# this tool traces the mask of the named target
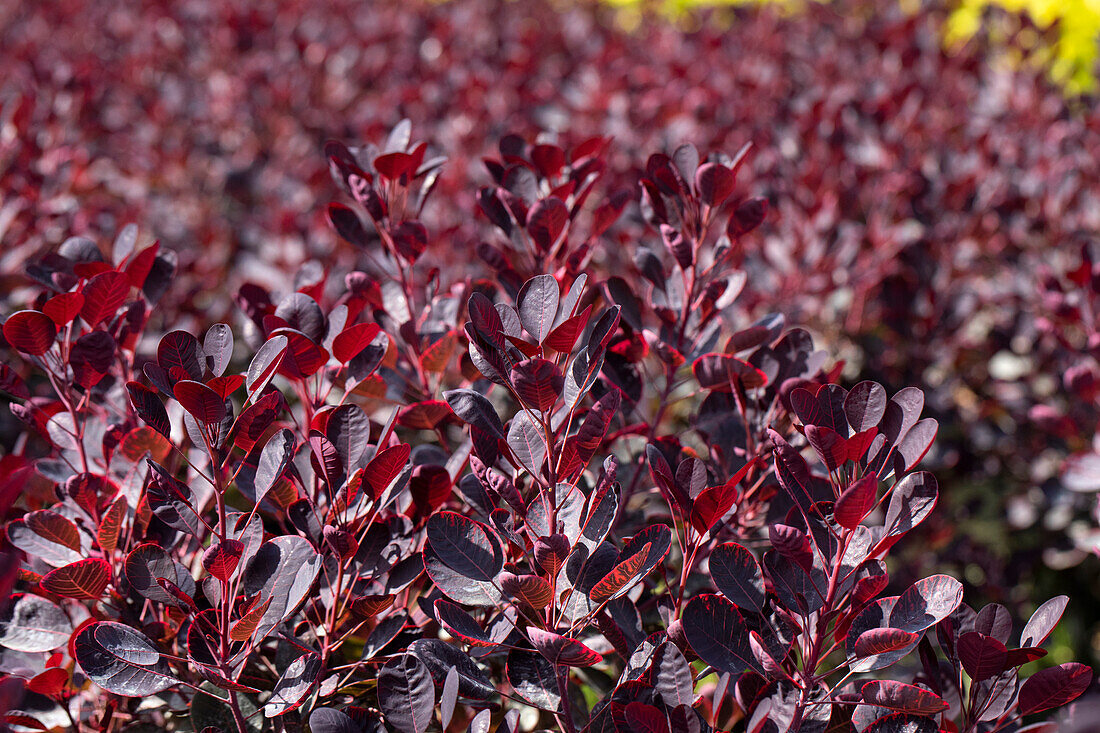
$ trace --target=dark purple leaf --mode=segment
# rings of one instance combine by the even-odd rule
[[[359,465],[369,446],[370,438],[370,422],[362,408],[354,404],[344,404],[335,408],[329,415],[326,430],[327,439],[331,442],[349,473]]]
[[[524,328],[540,345],[552,330],[557,314],[560,294],[557,280],[552,275],[539,275],[526,282],[520,291],[517,300],[517,308],[520,320]]]
[[[294,612],[306,597],[319,573],[321,566],[321,557],[313,548],[309,541],[302,537],[290,535],[276,537],[262,544],[250,559],[244,571],[240,585],[241,592],[248,597],[259,594],[262,602],[272,600],[256,628],[257,638],[264,638],[280,623]]]
[[[871,381],[862,381],[850,390],[845,398],[843,405],[844,412],[848,423],[854,433],[859,433],[878,426],[885,413],[887,401],[887,395],[885,389],[880,385]]]
[[[1094,674],[1090,668],[1081,664],[1071,662],[1041,670],[1025,680],[1019,691],[1019,710],[1021,714],[1027,715],[1059,707],[1072,701],[1081,695],[1088,687]]]
[[[561,708],[561,697],[559,693],[554,665],[541,654],[521,649],[515,649],[510,652],[507,659],[506,676],[515,693],[532,705],[539,708],[557,713]]]
[[[435,600],[434,608],[440,624],[449,634],[465,644],[476,646],[492,647],[497,645],[488,636],[484,630],[466,611],[456,604],[444,599]]]
[[[281,335],[273,335],[257,351],[249,365],[246,376],[246,387],[251,401],[255,402],[280,367],[285,356],[289,343],[288,337]]]
[[[141,419],[165,438],[170,438],[171,425],[165,408],[156,392],[135,381],[129,381],[126,385],[131,404]]]
[[[477,522],[454,512],[444,511],[430,516],[427,525],[427,540],[435,554],[451,569],[469,579],[486,582],[492,582],[503,566],[502,550],[497,542],[491,538],[489,530]]]
[[[321,343],[324,339],[327,324],[323,313],[314,299],[304,293],[296,292],[289,294],[281,300],[274,313],[275,317],[280,319],[290,328],[302,334],[312,342],[316,344]]]
[[[450,669],[457,669],[459,676],[459,693],[465,697],[476,700],[489,700],[496,696],[497,692],[488,675],[470,656],[456,647],[441,640],[424,638],[416,640],[409,645],[409,653],[417,657],[427,668],[436,685],[442,685],[445,681]]]
[[[366,248],[370,240],[359,216],[355,211],[345,205],[333,202],[328,205],[327,213],[331,224],[341,238],[359,248]]]
[[[313,709],[309,716],[309,728],[312,733],[363,733],[363,729],[357,722],[344,712],[331,708],[323,707]]]
[[[197,589],[195,582],[190,573],[184,566],[171,558],[163,548],[151,542],[140,545],[127,555],[124,568],[127,580],[133,590],[153,602],[174,605],[174,597],[157,582],[157,578],[164,578],[170,581],[189,596],[194,597]]]
[[[481,394],[470,389],[457,389],[444,392],[444,397],[456,415],[469,425],[473,425],[485,431],[502,440],[506,439],[503,424],[489,400]]]
[[[960,636],[956,645],[956,652],[965,670],[974,682],[980,682],[999,675],[1006,667],[1008,650],[1002,642],[990,636],[976,632],[967,632]]]
[[[896,455],[906,471],[911,470],[925,455],[932,445],[938,431],[938,422],[933,418],[926,418],[915,423],[902,439],[896,448]]]
[[[703,202],[713,207],[721,205],[733,192],[735,183],[735,173],[720,163],[705,163],[696,170],[694,177],[696,191]]]
[[[916,582],[899,597],[889,614],[889,626],[912,632],[921,632],[938,623],[952,613],[962,601],[963,588],[959,581],[946,575],[934,575]]]
[[[165,335],[159,343],[157,353],[157,362],[160,367],[170,373],[175,368],[182,370],[191,380],[198,381],[202,379],[204,371],[202,350],[197,339],[186,331],[176,330]]]
[[[738,674],[751,670],[759,671],[760,667],[751,651],[748,630],[740,614],[732,603],[718,595],[704,594],[693,597],[685,607],[682,616],[684,633],[693,650],[705,662],[719,671]]]
[[[129,697],[144,697],[158,693],[177,683],[157,648],[146,636],[120,623],[104,621],[85,626],[75,638],[73,647],[76,660],[86,675],[99,686],[112,693]]]
[[[270,490],[276,486],[289,465],[295,449],[295,436],[289,429],[282,429],[270,437],[260,453],[255,476],[255,503],[259,504]]]
[[[393,729],[413,733],[424,733],[432,721],[435,704],[435,690],[430,673],[424,663],[411,654],[406,653],[387,662],[378,673],[378,693],[379,705],[387,722]]]
[[[763,578],[760,566],[751,552],[740,544],[729,542],[717,546],[710,556],[709,565],[712,579],[719,591],[727,598],[738,606],[759,612],[763,606],[766,596]]]
[[[147,499],[151,510],[160,520],[169,526],[192,535],[201,536],[206,526],[200,518],[192,502],[193,496],[189,487],[172,476],[162,466],[151,459],[147,459],[147,464],[151,470],[147,492]]]
[[[281,674],[263,708],[265,718],[272,718],[295,710],[302,705],[317,682],[322,669],[321,657],[312,652],[307,652],[290,663]]]
[[[900,537],[921,523],[933,510],[938,499],[938,485],[934,476],[930,473],[922,471],[905,476],[893,487],[884,525],[887,537]]]
[[[588,667],[598,663],[602,660],[602,656],[579,641],[556,633],[529,626],[526,630],[528,638],[538,651],[553,664],[574,667]]]
[[[864,730],[864,733],[937,733],[939,727],[932,718],[904,713],[893,713],[877,720]]]
[[[507,443],[521,466],[534,476],[540,475],[547,453],[547,440],[542,427],[535,422],[527,412],[520,412],[512,420],[509,426],[507,437]]]

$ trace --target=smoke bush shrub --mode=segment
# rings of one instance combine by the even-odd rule
[[[505,136],[475,201],[494,229],[476,249],[483,276],[469,277],[423,263],[425,253],[448,245],[420,220],[445,162],[412,140],[405,121],[379,146],[326,145],[329,168],[344,199],[327,207],[328,220],[348,248],[326,268],[302,270],[295,291],[279,297],[255,282],[239,287],[237,323],[142,337],[151,312],[174,279],[175,258],[127,227],[106,254],[90,239],[76,238],[27,267],[38,293],[3,322],[4,340],[22,358],[0,372],[13,414],[23,422],[22,450],[2,458],[11,571],[2,577],[9,600],[0,626],[6,723],[13,727],[105,730],[140,722],[172,730],[470,731],[973,731],[1018,730],[1022,721],[1073,701],[1092,681],[1089,667],[1067,662],[1022,678],[1018,671],[1039,658],[1069,599],[1051,598],[1017,633],[1007,608],[966,606],[961,582],[942,574],[892,587],[886,557],[934,509],[940,492],[934,476],[917,468],[938,433],[917,386],[894,393],[869,380],[844,389],[827,354],[779,315],[739,325],[730,310],[747,279],[739,264],[768,208],[738,176],[752,151],[702,156],[689,144],[648,158],[636,195],[599,187],[611,141],[596,137],[567,148]],[[618,274],[601,276],[588,260],[634,196],[649,232]]]
[[[1098,373],[1097,355],[1072,328],[1065,341],[1035,317],[1046,309],[1044,268],[1059,276],[1078,268],[1079,246],[1100,232],[1100,106],[1091,98],[1070,101],[1040,73],[988,62],[984,34],[947,54],[942,41],[953,3],[921,2],[903,12],[897,0],[845,0],[804,4],[799,14],[738,6],[689,18],[690,33],[656,17],[625,33],[605,4],[478,0],[457,3],[325,1],[322,10],[300,0],[264,4],[194,0],[139,5],[59,0],[12,5],[0,26],[0,58],[8,72],[0,85],[0,288],[8,314],[29,302],[20,274],[42,249],[56,249],[68,235],[111,236],[132,220],[180,257],[175,285],[151,316],[151,330],[191,329],[233,317],[230,300],[201,297],[214,281],[235,289],[247,278],[274,289],[291,289],[291,273],[329,259],[335,237],[318,202],[331,194],[319,148],[327,136],[378,140],[398,116],[411,116],[451,160],[426,217],[429,231],[457,245],[431,248],[434,265],[480,278],[472,253],[486,236],[473,210],[483,176],[479,161],[505,132],[553,130],[565,148],[594,136],[615,136],[605,179],[614,190],[632,188],[649,152],[688,138],[707,150],[737,151],[749,139],[757,146],[745,170],[777,216],[756,245],[736,254],[735,264],[750,275],[737,303],[745,324],[778,312],[816,333],[851,381],[859,375],[894,386],[921,384],[943,429],[927,464],[952,485],[951,512],[933,515],[928,533],[949,540],[940,557],[964,557],[981,566],[988,598],[1014,602],[998,589],[1033,585],[1042,559],[1059,568],[1089,559],[1076,573],[1062,573],[1051,594],[1074,586],[1094,599],[1096,496],[1066,457],[1091,454],[1100,403],[1065,384],[1063,374]],[[588,266],[619,276],[630,266],[645,225],[632,207]],[[1096,635],[1097,618],[1086,613],[1080,640]],[[1080,328],[1096,331],[1095,317],[1081,309]]]

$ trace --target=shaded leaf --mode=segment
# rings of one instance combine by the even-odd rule
[[[430,516],[427,525],[427,541],[440,559],[456,572],[472,580],[492,582],[503,566],[503,556],[499,544],[491,540],[487,529],[475,521],[454,512],[444,511]]]
[[[91,680],[109,692],[128,697],[145,697],[162,691],[177,683],[156,647],[146,636],[122,624],[114,622],[97,622],[83,628],[74,641],[73,647],[76,661]]]
[[[732,674],[739,674],[750,670],[759,671],[759,666],[750,648],[748,630],[740,614],[732,603],[721,596],[710,594],[704,594],[693,597],[684,608],[682,617],[684,634],[695,653],[708,664],[718,670]]]
[[[756,559],[748,549],[739,544],[730,542],[718,545],[712,553],[709,562],[711,577],[719,591],[736,605],[756,611],[762,608],[766,597],[762,572]]]
[[[264,717],[270,718],[285,714],[300,707],[318,680],[322,667],[321,659],[316,653],[307,652],[292,662],[282,673],[277,681],[270,697],[264,705]]]
[[[579,641],[550,631],[546,631],[535,627],[527,627],[526,632],[528,638],[538,651],[553,664],[575,667],[586,667],[594,665],[602,660],[602,656]]]
[[[1090,668],[1081,664],[1071,662],[1041,670],[1025,680],[1019,691],[1019,710],[1021,714],[1027,715],[1062,706],[1079,697],[1088,687],[1094,674]]]
[[[874,680],[863,685],[861,692],[864,701],[870,704],[896,711],[918,715],[933,715],[949,708],[948,704],[941,697],[930,691],[917,686],[889,680]]]
[[[553,327],[557,315],[560,293],[558,283],[552,275],[539,275],[527,281],[520,290],[517,299],[517,308],[520,320],[525,330],[540,344],[546,339]],[[545,201],[556,201],[556,199],[548,199]],[[558,205],[564,206],[559,200]]]
[[[22,594],[15,599],[14,603],[9,603],[0,622],[0,646],[16,651],[25,652],[47,652],[65,644],[72,632],[72,625],[67,615],[60,607],[41,597],[29,594]]]

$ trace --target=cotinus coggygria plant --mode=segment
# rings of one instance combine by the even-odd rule
[[[476,251],[488,266],[483,278],[449,275],[432,261],[439,243],[420,219],[442,163],[401,123],[381,147],[326,146],[333,178],[349,200],[327,208],[334,228],[349,245],[326,267],[302,272],[288,295],[248,282],[237,293],[240,323],[149,334],[150,308],[171,279],[174,260],[127,229],[107,255],[91,240],[73,239],[29,268],[40,293],[3,323],[4,339],[23,359],[2,371],[2,387],[25,428],[17,452],[5,457],[1,497],[13,505],[5,536],[20,558],[0,627],[7,725],[26,729],[128,730],[132,724],[184,731],[531,731],[916,733],[1013,731],[1084,693],[1093,672],[1079,663],[1052,665],[1024,677],[1069,601],[1061,596],[1041,605],[1019,634],[1006,607],[968,608],[960,581],[938,574],[894,588],[888,553],[933,512],[940,491],[933,475],[916,469],[937,436],[918,387],[894,393],[869,380],[846,389],[808,333],[772,316],[740,328],[734,304],[746,277],[736,263],[768,211],[736,178],[748,151],[704,158],[690,145],[648,159],[633,209],[629,192],[605,195],[598,185],[609,140],[593,139],[569,148],[508,136],[476,201],[495,230]],[[602,237],[627,212],[652,226],[652,240],[639,243],[630,271],[609,275],[598,266]]]

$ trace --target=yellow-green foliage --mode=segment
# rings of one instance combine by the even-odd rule
[[[953,0],[957,3],[948,20],[945,39],[950,45],[964,42],[980,30],[985,9],[996,6],[1015,14],[1027,15],[1039,29],[1046,30],[1056,26],[1053,43],[1045,46],[1035,31],[1018,33],[1015,41],[1029,54],[1029,59],[1048,65],[1053,78],[1075,94],[1095,91],[1097,87],[1096,70],[1100,52],[1100,0]],[[611,4],[635,13],[643,7],[652,8],[655,4],[671,16],[682,15],[693,7],[713,7],[773,4],[792,10],[814,0],[606,0]],[[999,28],[990,29],[994,37],[1016,29]],[[915,0],[899,0],[904,7],[911,7]]]
[[[1052,76],[1076,94],[1096,89],[1095,73],[1100,39],[1100,0],[961,0],[959,7],[951,15],[947,30],[949,43],[967,39],[979,30],[984,10],[990,6],[999,6],[1011,12],[1025,14],[1041,29],[1046,29],[1057,23],[1056,39],[1052,48],[1038,47],[1035,52],[1037,58],[1049,64]],[[1023,34],[1020,43],[1029,44],[1037,41],[1033,34]]]

